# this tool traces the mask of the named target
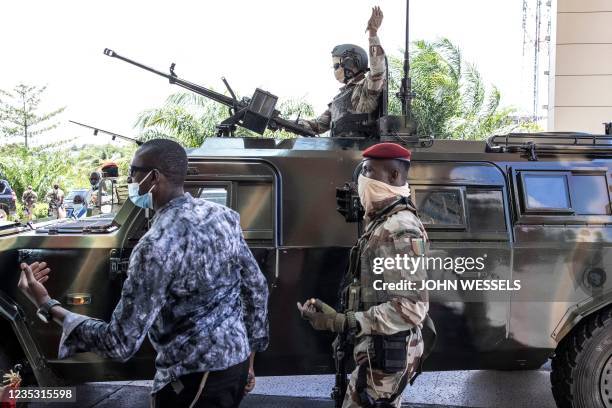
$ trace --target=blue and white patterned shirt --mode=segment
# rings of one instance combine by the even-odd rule
[[[150,229],[139,241],[132,253],[120,300],[112,315],[110,323],[73,313],[65,317],[58,358],[65,358],[79,351],[93,351],[103,356],[126,361],[139,349],[147,333],[157,353],[155,374],[152,391],[156,392],[175,379],[188,373],[221,370],[244,361],[250,353],[266,350],[268,342],[268,326],[267,311],[268,289],[266,281],[243,237],[238,213],[226,207],[186,194],[174,199],[156,212]]]

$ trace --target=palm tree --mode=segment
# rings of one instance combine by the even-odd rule
[[[514,108],[500,108],[500,91],[494,86],[486,87],[474,64],[464,61],[460,50],[449,40],[444,38],[434,42],[414,41],[411,51],[410,61],[412,85],[416,96],[412,103],[412,111],[418,126],[418,133],[424,135],[431,135],[437,138],[448,138],[470,140],[482,139],[494,133],[505,133],[517,127],[513,122],[511,116]],[[402,73],[403,60],[396,56],[390,56],[390,95],[394,94],[391,90],[398,90]],[[397,98],[390,98],[389,111],[398,114],[401,110]]]
[[[153,138],[164,137],[173,139],[187,147],[196,147],[201,145],[206,137],[217,135],[217,125],[229,116],[228,108],[205,97],[193,93],[181,92],[169,96],[162,107],[146,110],[139,114],[135,126],[141,130],[141,140],[148,140]],[[310,116],[314,114],[312,106],[301,99],[291,99],[280,103],[279,108],[283,117],[295,116],[299,113],[305,116]],[[293,137],[289,133],[282,131],[272,132],[268,130],[264,133],[264,137]],[[242,128],[239,133],[246,136],[260,136]]]

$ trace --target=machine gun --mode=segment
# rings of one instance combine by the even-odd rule
[[[314,132],[294,122],[281,118],[279,111],[275,109],[278,98],[274,95],[257,88],[251,98],[245,98],[238,100],[225,78],[222,79],[231,97],[219,93],[180,78],[175,74],[175,64],[171,63],[169,75],[122,56],[108,48],[103,51],[107,56],[119,59],[168,79],[170,83],[177,85],[227,106],[231,112],[229,117],[217,125],[218,132],[217,136],[233,136],[237,125],[262,135],[267,128],[275,131],[281,129],[303,136],[315,136]]]

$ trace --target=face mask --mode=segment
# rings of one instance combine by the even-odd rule
[[[142,182],[147,179],[151,172],[151,170],[140,183],[136,182],[128,183],[128,192],[130,200],[137,206],[143,208],[153,208],[153,203],[152,196],[151,192],[155,186],[154,184],[149,191],[143,195],[139,195],[139,187]]]
[[[393,186],[383,182],[360,175],[358,179],[358,192],[362,206],[364,207],[366,216],[373,208],[373,204],[384,200],[390,198],[398,196],[403,196],[408,197],[410,194],[410,189],[408,183],[403,186]]]

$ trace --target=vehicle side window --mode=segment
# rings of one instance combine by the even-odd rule
[[[503,194],[501,190],[492,190],[488,188],[473,188],[467,187],[467,206],[470,232],[502,232],[506,231],[506,226],[504,210]]]
[[[270,182],[240,182],[237,187],[236,200],[236,210],[240,215],[241,219],[241,223],[246,239],[261,240],[270,240],[274,238],[274,203],[273,184]]]
[[[456,187],[414,187],[415,203],[420,215],[421,220],[425,225],[433,227],[454,228],[465,229],[466,225],[465,218],[465,209],[462,188]]]
[[[598,175],[590,175],[574,174],[572,177],[572,203],[577,214],[584,215],[610,215],[611,213],[607,182],[604,174]]]
[[[208,187],[202,187],[200,190],[198,195],[199,197],[218,204],[226,206],[229,206],[228,188],[224,186],[219,186],[217,187],[213,186]]]
[[[534,211],[572,211],[569,190],[568,175],[564,173],[522,173],[522,179],[524,190],[524,204],[526,212]]]
[[[274,210],[274,190],[272,182],[262,181],[221,181],[219,182],[191,183],[185,184],[185,190],[193,196],[205,199],[209,201],[229,207],[236,211],[240,214],[240,222],[246,240],[266,241],[274,239],[274,229],[275,223]]]
[[[577,170],[575,171],[518,171],[521,196],[521,211],[526,214],[555,215],[573,215],[577,216],[600,215],[611,215],[610,200],[605,172],[598,173],[591,171]]]

